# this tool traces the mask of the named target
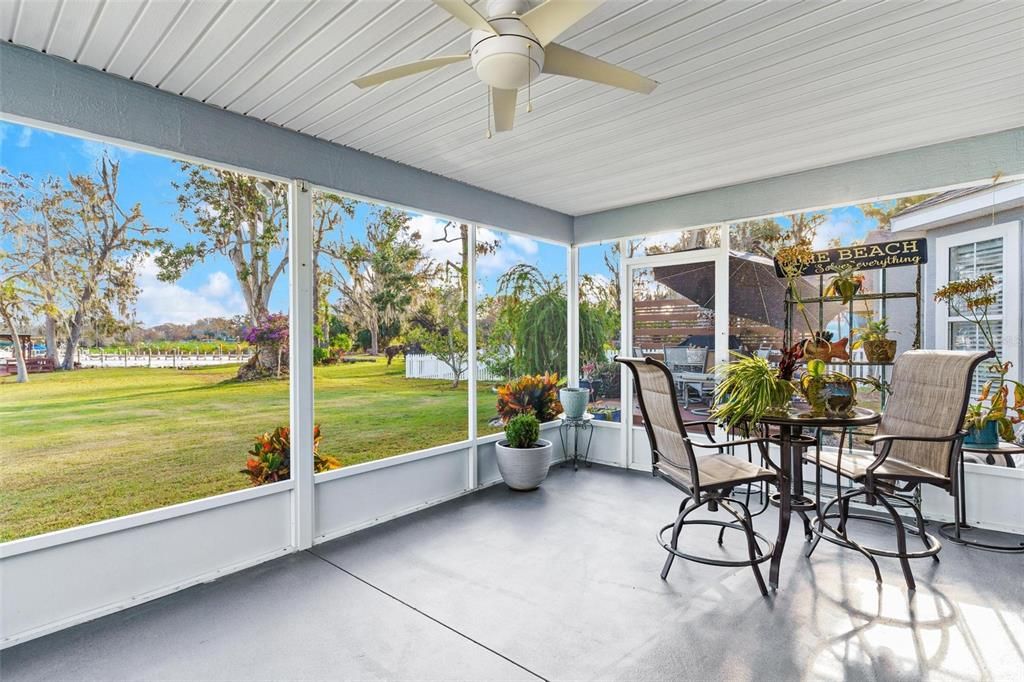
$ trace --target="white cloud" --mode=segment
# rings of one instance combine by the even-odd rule
[[[207,282],[198,289],[198,293],[206,297],[213,298],[227,298],[240,295],[235,289],[233,280],[223,271],[215,271],[208,276]]]
[[[538,245],[536,241],[528,238],[516,235],[509,235],[507,239],[508,244],[525,255],[536,255],[538,251]]]
[[[157,277],[159,272],[154,253],[149,253],[137,267],[136,279],[140,292],[136,305],[136,317],[143,325],[150,326],[166,323],[186,324],[205,317],[229,317],[246,312],[244,300],[233,278],[223,271],[215,271],[209,274],[205,283],[194,290],[175,283],[162,282]]]
[[[829,248],[829,243],[834,239],[838,239],[841,243],[849,241],[849,237],[856,233],[855,226],[848,220],[844,219],[834,220],[830,218],[818,226],[813,243],[813,248],[817,250]]]
[[[457,263],[461,260],[462,247],[457,224],[448,228],[447,235],[444,228],[448,221],[426,216],[415,216],[409,220],[409,228],[420,233],[424,251],[430,258],[440,263],[449,261]],[[452,241],[434,241],[445,238]]]
[[[16,146],[20,148],[26,148],[30,146],[33,132],[31,128],[27,127],[23,127],[16,142]]]
[[[502,274],[517,263],[523,262],[532,263],[536,261],[535,257],[539,251],[538,243],[530,238],[507,234],[500,234],[486,228],[478,228],[477,241],[497,242],[498,247],[495,253],[482,256],[478,259],[477,269],[483,275]]]
[[[105,154],[113,161],[117,161],[134,156],[137,152],[134,150],[127,148],[109,145],[102,142],[91,140],[81,140],[79,146],[80,153],[95,165],[99,163]]]

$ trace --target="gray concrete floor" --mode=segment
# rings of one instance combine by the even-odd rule
[[[868,564],[860,555],[823,543],[811,560],[804,559],[800,523],[792,523],[779,592],[762,599],[749,568],[723,569],[677,560],[667,581],[658,578],[665,553],[654,542],[655,529],[671,521],[680,498],[676,489],[647,475],[596,467],[578,472],[556,468],[538,492],[515,493],[501,486],[144,605],[0,652],[2,680],[204,679],[620,679],[624,680],[955,679],[1024,680],[1024,556],[980,552],[945,543],[939,563],[915,561],[918,591],[909,598],[896,560],[881,560],[885,584],[879,589]],[[746,550],[741,538],[726,536],[725,548],[717,548],[711,528],[695,530],[684,544],[695,551],[739,556]],[[867,541],[884,544],[890,537],[886,526],[861,522],[852,531]],[[756,519],[758,530],[774,538],[777,517],[772,509]]]

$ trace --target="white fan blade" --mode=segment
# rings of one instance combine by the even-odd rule
[[[513,89],[507,89],[491,88],[494,123],[496,132],[502,132],[512,130],[515,116],[517,94],[517,90]]]
[[[519,18],[530,29],[544,47],[603,3],[603,0],[547,0],[544,3],[528,11]]]
[[[436,57],[430,58],[394,67],[364,76],[353,81],[354,84],[361,88],[365,88],[378,85],[388,81],[441,67],[450,64],[469,59],[469,54]]]
[[[485,18],[463,0],[433,0],[435,4],[445,10],[457,19],[472,29],[486,31],[498,36],[498,32],[489,23]]]
[[[623,68],[570,49],[555,43],[551,43],[545,47],[543,72],[583,79],[649,95],[657,86],[657,82]]]

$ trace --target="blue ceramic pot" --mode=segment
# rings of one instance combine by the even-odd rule
[[[559,390],[559,398],[566,416],[570,418],[577,418],[582,417],[586,410],[590,395],[589,389],[585,388],[572,388],[566,387]]]
[[[968,429],[968,434],[965,438],[964,443],[966,445],[993,446],[998,444],[999,438],[996,421],[989,421],[980,429],[973,428]]]

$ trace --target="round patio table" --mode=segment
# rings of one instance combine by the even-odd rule
[[[778,433],[769,436],[769,440],[778,444],[780,451],[780,468],[782,472],[783,486],[778,492],[770,496],[771,503],[779,507],[779,532],[770,566],[769,585],[777,590],[780,564],[789,528],[791,514],[796,511],[803,520],[806,540],[810,540],[812,536],[810,522],[806,512],[813,509],[817,510],[820,501],[804,494],[802,465],[805,451],[808,447],[818,445],[817,436],[802,435],[803,428],[854,428],[878,423],[881,418],[880,413],[863,408],[855,408],[851,414],[844,417],[822,416],[811,416],[808,410],[792,410],[786,415],[766,415],[759,420],[762,425],[778,427]]]
[[[987,461],[995,461],[993,456],[1002,455],[1010,468],[1014,466],[1012,454],[1024,454],[1024,445],[1002,442],[991,446],[963,444],[957,462],[957,474],[953,492],[954,502],[954,521],[939,526],[939,534],[951,542],[984,550],[1007,553],[1024,553],[1024,536],[998,531],[990,531],[991,533],[1014,538],[1013,544],[995,544],[970,537],[973,531],[983,530],[967,524],[966,513],[964,464],[964,453],[984,455]]]

